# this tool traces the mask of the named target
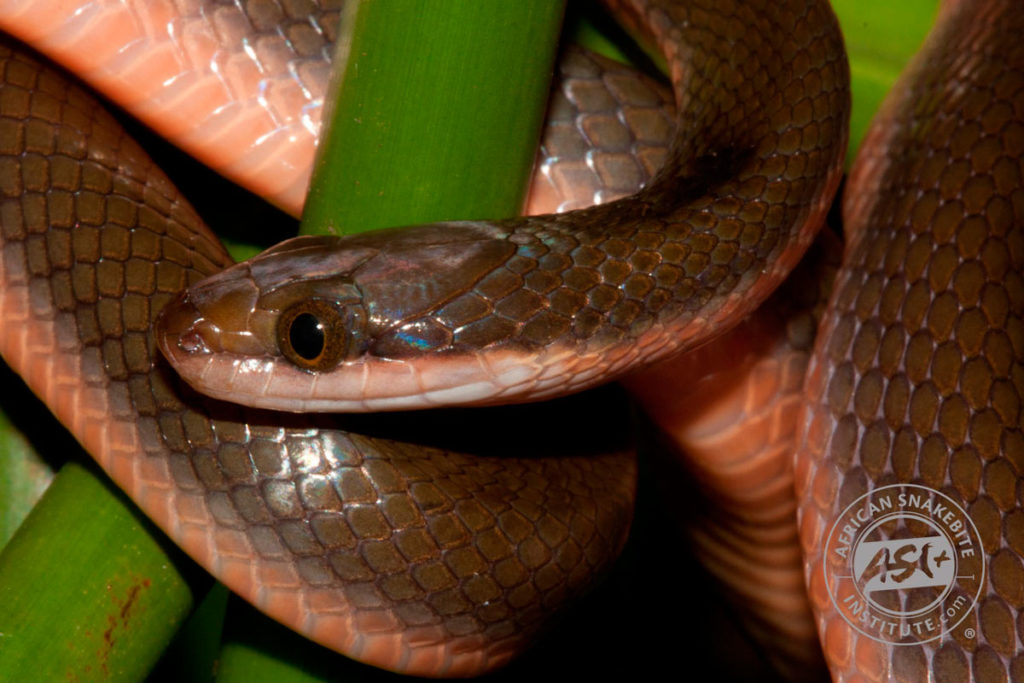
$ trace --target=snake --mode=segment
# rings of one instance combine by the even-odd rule
[[[29,108],[37,81],[48,86],[55,78],[25,57],[5,69],[5,89],[22,108],[6,114],[17,131],[5,191],[0,309],[7,319],[25,321],[2,341],[2,352],[111,474],[173,538],[224,582],[272,615],[340,651],[378,666],[427,675],[470,675],[504,664],[541,628],[542,615],[579,592],[625,539],[635,467],[623,452],[597,457],[482,458],[373,435],[373,422],[335,416],[280,416],[264,409],[335,410],[340,385],[346,411],[537,399],[567,383],[583,388],[624,374],[635,362],[653,364],[746,317],[796,264],[823,218],[839,177],[846,122],[845,63],[840,38],[827,6],[821,3],[627,3],[621,10],[653,34],[668,58],[680,106],[680,134],[663,167],[637,195],[592,209],[513,222],[446,224],[341,240],[295,240],[247,264],[227,269],[218,279],[198,281],[230,264],[166,180],[121,133],[109,133],[109,117],[78,90],[41,89],[43,104]],[[812,601],[833,677],[1015,671],[1018,647],[1011,610],[1020,608],[1019,500],[1013,498],[1020,465],[1019,53],[1011,2],[949,3],[904,99],[888,105],[869,154],[858,164],[846,207],[861,206],[872,191],[882,207],[846,211],[851,236],[806,393],[828,396],[803,410],[797,490],[806,499],[800,521]],[[826,528],[851,498],[897,474],[958,496],[982,528],[992,562],[971,642],[952,637],[917,647],[876,647],[831,613],[812,568]],[[920,436],[921,464],[892,455],[892,469],[848,442],[850,414],[860,420],[884,370],[904,382],[921,368],[921,335],[908,345],[906,367],[866,368],[843,356],[858,324],[868,340],[904,289],[919,302],[921,288],[946,306],[915,321],[941,327],[952,286],[963,301],[965,327],[999,316],[962,366],[989,376],[950,386],[949,348],[936,341],[946,385],[924,373],[922,396],[953,397],[933,431]],[[358,330],[339,349],[302,354],[289,329],[253,315],[262,359],[267,349],[290,343],[282,378],[224,398],[256,402],[256,411],[235,408],[182,385],[156,353],[152,325],[162,311],[160,344],[193,386],[211,389],[184,364],[238,350],[209,332],[239,318],[217,310],[215,295],[238,285],[284,310],[289,325],[310,312],[339,317]],[[949,249],[914,246],[915,280],[887,289],[886,308],[864,302],[872,292],[881,292],[869,266],[905,273],[881,256],[909,245],[876,246],[856,222],[907,221],[905,235],[924,232],[912,223],[939,199],[986,209],[999,226],[990,240],[967,236],[964,276],[941,280]],[[496,309],[503,285],[487,275],[531,268],[546,294],[587,288],[574,317],[527,326],[530,314],[558,312],[524,295],[462,338],[459,317],[475,300]],[[313,271],[329,262],[349,261],[342,300],[324,306],[323,273],[315,282],[271,279],[295,258]],[[962,446],[967,422],[955,419],[958,405],[976,410],[985,473],[965,462],[963,447],[936,470],[935,444]],[[443,371],[413,369],[411,385],[369,366],[383,356],[410,368],[424,345],[446,363]],[[985,127],[989,166],[937,155]],[[450,248],[468,274],[435,276],[422,252]],[[482,368],[504,395],[443,383]],[[358,368],[360,394],[345,377],[309,400],[314,377]],[[384,278],[399,262],[432,279],[426,288]],[[927,399],[914,399],[905,428],[926,432]],[[398,311],[388,305],[427,289],[443,301],[415,299],[414,310]],[[474,335],[496,353],[483,362],[467,352]],[[931,162],[932,196],[916,189],[922,165]],[[612,367],[600,376],[566,379],[597,364]],[[864,426],[865,443],[878,444],[877,421]],[[366,400],[366,386],[384,387],[392,393]],[[971,284],[979,267],[990,272],[984,288]],[[951,54],[944,71],[932,66],[937,54]],[[958,226],[946,205],[939,226]],[[920,258],[933,253],[946,260],[930,268]],[[904,159],[919,159],[917,172],[905,172]]]
[[[1022,482],[1024,419],[1020,406],[1024,365],[1024,224],[1023,185],[1024,50],[1018,44],[1024,13],[1014,2],[949,2],[942,5],[936,26],[877,114],[850,173],[842,207],[847,245],[805,382],[806,402],[798,427],[795,475],[810,601],[817,610],[822,641],[835,679],[1015,680],[1023,676],[1021,610],[1024,605]],[[957,579],[950,582],[946,602],[935,588],[920,587],[882,605],[884,609],[919,613],[920,630],[893,638],[874,623],[851,619],[836,565],[842,532],[831,532],[848,511],[897,493],[926,492],[968,526],[957,541]],[[938,537],[943,527],[933,523],[929,536]],[[904,539],[906,528],[889,532]]]

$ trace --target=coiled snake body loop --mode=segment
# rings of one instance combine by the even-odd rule
[[[0,315],[17,331],[0,337],[0,351],[139,505],[216,576],[272,615],[325,644],[377,666],[430,675],[471,674],[497,667],[523,648],[551,610],[579,593],[614,558],[627,532],[636,468],[624,448],[587,458],[564,452],[531,457],[476,456],[374,435],[373,423],[339,417],[273,416],[205,399],[185,389],[158,357],[152,324],[163,311],[160,346],[201,392],[294,411],[395,408],[542,398],[571,385],[578,389],[687,348],[752,311],[794,266],[820,224],[839,178],[848,106],[845,60],[837,26],[825,2],[634,1],[618,8],[650,33],[666,54],[681,107],[678,135],[664,167],[637,196],[583,212],[506,222],[431,226],[355,238],[295,241],[179,295],[180,291],[230,264],[223,251],[142,152],[79,90],[46,88],[53,76],[22,56],[5,54],[4,120],[15,133],[5,153],[0,265]],[[937,643],[893,648],[860,639],[830,612],[812,568],[807,575],[832,673],[973,670],[980,679],[993,663],[1008,669],[1021,657],[1009,609],[1020,609],[1019,493],[1021,351],[1021,251],[1020,49],[998,71],[984,53],[914,81],[939,115],[900,128],[901,108],[914,108],[913,98],[887,106],[896,134],[876,133],[909,157],[927,159],[947,140],[953,155],[947,169],[922,160],[916,168],[936,185],[927,191],[893,189],[897,163],[884,162],[876,175],[862,161],[856,183],[883,198],[872,209],[850,202],[854,238],[808,387],[825,408],[806,408],[797,483],[806,503],[799,531],[813,569],[824,531],[850,497],[900,476],[954,493],[981,525],[992,570],[973,645],[950,635]],[[1017,20],[1010,2],[961,2],[945,13],[945,31],[969,52],[979,32],[1001,46]],[[314,313],[332,316],[330,353],[293,342],[292,323]],[[859,222],[883,220],[890,197],[899,198],[890,212],[912,228],[885,248]],[[283,343],[299,370],[279,359],[242,374],[221,353],[276,357]],[[958,237],[959,258],[918,238],[931,223]],[[222,294],[244,303],[243,314],[225,311],[217,301]],[[979,155],[962,158],[971,134],[981,130]],[[968,356],[955,361],[948,341],[955,330]],[[956,10],[976,18],[957,34]],[[965,96],[977,82],[992,98]],[[976,215],[993,226],[979,238]],[[958,206],[969,210],[961,223],[949,215]],[[900,323],[886,318],[896,310],[911,314]],[[949,98],[928,89],[949,82]],[[312,279],[291,275],[295,263]]]

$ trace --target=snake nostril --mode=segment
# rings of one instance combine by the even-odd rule
[[[177,346],[180,350],[188,354],[194,355],[199,354],[207,354],[212,352],[203,336],[199,331],[192,329],[182,334],[178,339]]]
[[[205,355],[213,353],[219,349],[217,338],[218,329],[207,318],[203,317],[191,299],[183,293],[165,307],[160,313],[155,324],[158,343],[164,353],[173,364],[176,357]]]

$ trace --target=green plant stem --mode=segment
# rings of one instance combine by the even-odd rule
[[[0,551],[2,549],[43,494],[53,477],[53,473],[11,421],[6,414],[0,411],[0,503]]]
[[[0,679],[14,681],[45,680],[140,680],[152,667],[192,607],[192,591],[182,571],[192,564],[164,538],[104,476],[72,462],[65,465],[0,556]]]
[[[226,610],[231,592],[220,582],[213,584],[182,626],[147,679],[151,683],[187,681],[191,683],[211,682],[215,679],[218,668]]]
[[[322,139],[300,231],[305,234],[345,234],[394,226],[446,220],[492,218],[517,215],[521,210],[543,118],[564,4],[550,0],[523,0],[511,3],[452,0],[362,0],[346,4],[335,62],[335,76]]]

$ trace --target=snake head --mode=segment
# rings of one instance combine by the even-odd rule
[[[158,346],[180,375],[200,393],[253,407],[300,412],[325,411],[353,412],[493,402],[496,366],[480,359],[479,350],[460,329],[460,299],[480,280],[502,266],[517,250],[497,226],[481,223],[438,224],[345,237],[298,237],[204,280],[184,291],[164,309],[157,323]],[[504,340],[496,338],[487,347],[500,358]]]

